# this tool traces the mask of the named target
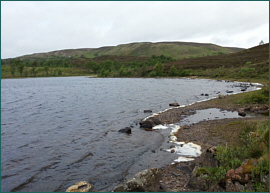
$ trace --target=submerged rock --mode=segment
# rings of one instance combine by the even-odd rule
[[[124,129],[120,129],[118,132],[124,133],[131,134],[131,128],[129,127],[125,127]]]
[[[246,91],[247,89],[247,87],[243,87],[242,89],[241,87],[241,91]]]
[[[144,110],[144,113],[152,113],[152,110]]]
[[[65,191],[68,192],[94,192],[94,186],[91,184],[85,181],[82,181],[75,183],[76,184],[71,186]]]
[[[161,173],[160,169],[156,168],[152,168],[152,169],[145,170],[138,173],[132,178],[126,181],[115,187],[113,191],[116,192],[158,192],[160,189],[160,185]]]

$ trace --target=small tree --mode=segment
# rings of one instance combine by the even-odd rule
[[[16,65],[15,64],[11,64],[10,69],[10,73],[11,71],[12,76],[15,76]]]
[[[30,71],[30,72],[32,76],[36,76],[36,74],[37,72],[35,67],[32,67]]]
[[[262,39],[259,44],[259,45],[263,45],[264,43]]]
[[[37,61],[33,61],[32,63],[32,67],[37,67],[38,66],[38,62]]]
[[[97,73],[99,69],[99,65],[95,62],[94,61],[90,61],[86,63],[85,67],[86,67],[89,72],[90,68],[94,73]]]
[[[169,72],[169,76],[177,76],[178,72],[177,74],[177,68],[176,70],[175,66],[172,66]]]
[[[156,76],[162,76],[163,75],[164,67],[160,62],[159,62],[155,65],[154,70],[156,74]]]
[[[188,74],[182,67],[179,67],[178,71],[178,75],[182,77],[185,76],[189,75]]]
[[[47,77],[48,75],[49,67],[47,66],[44,67],[44,71],[46,74]]]
[[[18,66],[17,68],[21,76],[22,76],[24,68],[24,63],[21,62]]]
[[[61,69],[57,69],[57,72],[60,77],[62,74],[62,70]]]
[[[27,77],[28,75],[28,71],[26,70],[24,70],[24,76]]]

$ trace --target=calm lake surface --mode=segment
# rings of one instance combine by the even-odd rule
[[[152,113],[144,113],[144,110],[151,110],[155,113],[169,108],[169,103],[177,102],[181,105],[185,105],[217,96],[219,94],[227,94],[226,91],[241,92],[241,88],[238,83],[234,82],[192,79],[153,79],[131,78],[108,78],[104,79],[83,77],[63,77],[57,78],[1,79],[1,191],[40,192],[64,191],[70,186],[79,181],[88,181],[94,185],[96,190],[110,191],[125,179],[144,169],[155,167],[161,167],[169,164],[178,156],[164,151],[160,151],[160,147],[166,139],[164,138],[170,131],[160,130],[149,132],[139,128],[139,122]],[[117,131],[126,127],[133,127],[131,136]],[[247,91],[254,89],[256,87],[248,87]],[[200,96],[205,92],[210,96]]]

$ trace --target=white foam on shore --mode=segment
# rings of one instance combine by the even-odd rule
[[[169,127],[165,125],[157,125],[152,128],[154,130],[164,129],[168,129]]]
[[[182,162],[193,161],[194,159],[194,158],[180,157],[179,157],[173,161],[176,162]],[[172,164],[173,164],[173,163],[172,162]]]
[[[188,143],[182,142],[177,141],[177,137],[175,136],[176,134],[181,128],[179,125],[173,124],[168,124],[164,125],[158,125],[152,128],[155,130],[162,129],[171,129],[170,136],[169,134],[170,140],[168,141],[176,145],[175,146],[175,147],[168,149],[164,150],[170,153],[173,149],[175,153],[182,156],[178,157],[179,158],[173,161],[176,162],[190,161],[194,160],[194,157],[197,157],[201,155],[201,146],[198,145],[191,142]]]
[[[165,151],[171,152],[173,149],[175,153],[181,155],[183,157],[197,157],[201,155],[201,146],[198,145],[191,142],[187,143],[185,143],[179,146],[174,146],[176,147],[168,149]]]

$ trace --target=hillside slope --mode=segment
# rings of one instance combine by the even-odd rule
[[[123,44],[115,46],[111,46],[96,48],[69,49],[43,53],[39,53],[18,57],[19,59],[24,60],[33,60],[42,58],[47,60],[52,59],[59,57],[69,57],[76,58],[80,57],[91,58],[98,56],[108,55],[129,56],[150,57],[153,55],[164,55],[178,59],[193,57],[206,56],[224,54],[233,53],[244,49],[240,48],[222,47],[217,45],[211,44],[196,43],[184,42],[159,42],[155,43],[147,42],[142,42],[136,43]]]
[[[245,65],[248,63],[258,63],[262,62],[269,61],[269,43],[262,45],[238,52],[225,55],[212,56],[183,59],[164,64],[165,70],[167,70],[171,68],[171,66],[180,67],[184,68],[185,69],[203,69],[201,70],[212,68],[218,68],[223,67],[228,68],[233,67],[237,67]]]

